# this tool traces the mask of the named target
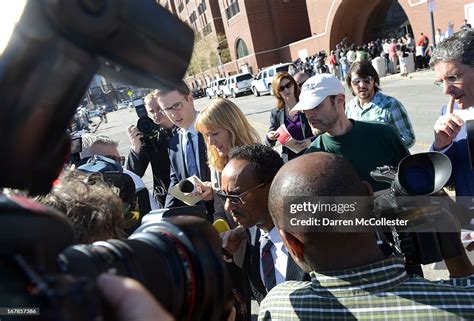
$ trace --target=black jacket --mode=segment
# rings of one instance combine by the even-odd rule
[[[270,126],[268,131],[274,131],[278,129],[284,123],[285,117],[285,108],[279,109],[274,108],[271,112],[270,119]],[[314,136],[311,130],[311,128],[304,114],[303,113],[299,113],[300,116],[302,129],[304,138],[310,138]],[[287,162],[298,156],[302,155],[305,151],[303,151],[297,154],[292,151],[283,145],[282,150],[282,158],[284,162]],[[265,140],[267,145],[271,147],[275,147],[276,140],[270,141],[266,135]]]
[[[131,150],[128,156],[126,167],[127,169],[132,171],[142,178],[149,164],[151,164],[153,176],[154,196],[161,205],[164,206],[168,189],[170,182],[170,162],[168,152],[168,147],[170,139],[175,133],[175,129],[168,129],[160,128],[157,138],[149,138],[146,137],[142,139],[142,145],[139,153],[138,154]],[[156,142],[152,143],[152,139]]]

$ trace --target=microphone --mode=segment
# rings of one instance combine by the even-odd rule
[[[230,227],[226,221],[222,219],[217,219],[213,224],[214,228],[216,229],[218,233],[222,233],[227,231],[230,230]]]
[[[230,227],[226,221],[222,219],[217,219],[213,224],[213,226],[217,231],[220,235],[222,233],[230,230]],[[224,261],[228,263],[233,262],[233,257],[226,249],[222,248],[223,257]]]
[[[190,181],[186,179],[180,181],[177,186],[179,190],[183,193],[190,193],[194,191],[194,184]]]

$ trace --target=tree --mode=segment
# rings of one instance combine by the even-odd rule
[[[221,59],[221,63],[223,64],[227,63],[231,61],[231,57],[229,48],[226,36],[223,34],[221,33],[217,35],[217,38],[219,50],[219,54]]]
[[[193,53],[190,64],[188,68],[187,75],[193,75],[202,73],[210,69],[217,68],[220,63],[226,63],[230,61],[230,53],[225,35],[219,34],[216,36],[202,36],[201,33],[196,33]]]

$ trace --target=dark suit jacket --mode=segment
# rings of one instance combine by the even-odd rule
[[[175,135],[175,128],[169,129],[160,128],[158,134],[158,138],[151,138],[157,140],[153,143],[149,137],[145,137],[140,141],[142,142],[140,152],[138,155],[132,149],[130,152],[127,159],[126,168],[142,178],[149,164],[151,164],[153,177],[154,195],[163,207],[164,206],[170,181],[170,162],[168,152],[169,141],[172,136]]]
[[[169,148],[168,148],[170,163],[170,187],[171,187],[177,184],[182,180],[188,177],[182,145],[183,136],[180,132],[171,138],[169,142]],[[198,136],[198,140],[200,175],[200,179],[203,181],[210,181],[210,170],[207,161],[206,147],[203,136],[199,132]],[[166,200],[165,208],[183,206],[187,206],[184,203],[168,194]],[[205,204],[209,214],[213,214],[213,201],[205,202]]]
[[[270,126],[268,131],[273,131],[278,129],[284,123],[285,117],[285,112],[284,108],[280,109],[273,108],[271,112],[270,119]],[[304,138],[310,138],[314,136],[311,130],[311,128],[304,114],[300,113],[301,124]],[[303,151],[297,154],[292,151],[284,146],[282,148],[282,158],[284,162],[286,162],[298,156],[302,155],[305,152]],[[265,140],[267,145],[271,147],[275,146],[276,141],[270,141],[266,135]]]
[[[260,275],[260,232],[257,228],[257,232],[255,238],[251,237],[249,238],[249,242],[247,246],[243,267],[243,269],[247,275],[250,283],[253,296],[255,300],[259,303],[265,298],[267,292]],[[286,276],[285,280],[288,281],[292,280],[295,281],[310,281],[310,276],[301,269],[293,260],[290,254],[288,254],[288,258]]]

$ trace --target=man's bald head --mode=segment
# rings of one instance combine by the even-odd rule
[[[310,218],[317,220],[342,218],[344,214],[347,219],[362,218],[367,218],[372,214],[373,202],[371,189],[368,184],[360,180],[356,172],[349,162],[340,156],[321,152],[317,152],[300,156],[284,165],[276,176],[271,186],[269,194],[269,210],[274,223],[278,229],[281,238],[295,262],[305,271],[324,271],[341,270],[371,263],[383,259],[384,255],[376,243],[375,234],[371,229],[355,230],[355,226],[341,226],[337,224],[319,225],[310,225],[295,227],[291,225],[291,207],[287,213],[285,203],[289,201],[288,196],[300,197],[302,196],[314,201],[313,205],[319,204],[318,196],[329,197],[340,197],[347,204],[329,204],[333,205],[346,205],[353,200],[346,197],[357,197],[354,209],[343,213],[320,208],[309,210]],[[303,213],[298,213],[296,218],[303,218]],[[325,205],[324,198],[320,205]]]
[[[369,196],[370,194],[366,186],[360,179],[355,170],[348,161],[338,155],[320,152],[303,155],[285,164],[280,170],[276,176],[271,186],[269,197],[269,209],[276,226],[283,228],[282,224],[284,216],[284,198],[290,196],[300,197],[335,196]]]
[[[299,88],[308,78],[309,80],[309,75],[306,73],[301,71],[301,72],[296,73],[293,77],[298,85],[299,85]]]

